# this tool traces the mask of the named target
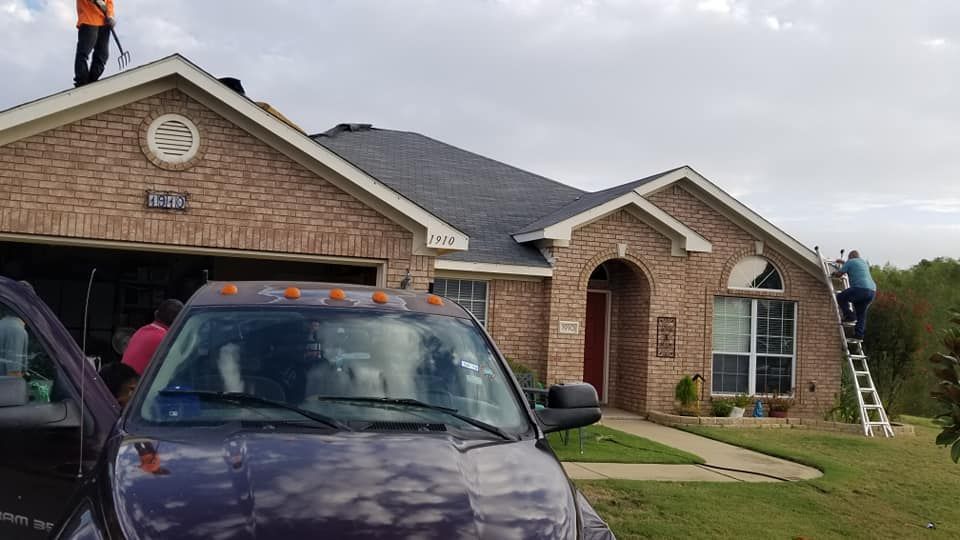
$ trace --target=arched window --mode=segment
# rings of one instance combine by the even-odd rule
[[[772,291],[783,291],[783,281],[779,272],[769,260],[759,256],[747,256],[738,261],[730,273],[728,287],[732,289],[758,289]]]

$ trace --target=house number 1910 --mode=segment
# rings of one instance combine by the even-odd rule
[[[431,234],[428,241],[428,246],[440,246],[438,247],[453,246],[456,241],[456,237],[452,235],[441,235]]]

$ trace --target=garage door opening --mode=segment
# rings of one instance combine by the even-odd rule
[[[105,363],[120,359],[126,338],[137,328],[152,321],[155,308],[164,298],[175,298],[185,302],[204,282],[205,274],[211,280],[234,281],[254,280],[315,281],[367,285],[377,285],[378,267],[270,259],[108,249],[0,241],[0,274],[15,279],[28,281],[80,344],[82,335],[84,299],[90,270],[97,269],[90,301],[87,340],[87,355],[100,357]]]

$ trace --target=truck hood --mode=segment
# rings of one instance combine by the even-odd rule
[[[130,538],[152,538],[233,540],[263,538],[518,538],[573,538],[577,536],[577,509],[572,489],[562,468],[543,441],[464,441],[446,434],[413,434],[232,431],[193,427],[181,437],[146,438],[127,435],[120,441],[112,463],[113,501],[121,527]]]

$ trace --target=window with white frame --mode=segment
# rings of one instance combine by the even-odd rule
[[[734,289],[758,289],[779,292],[783,291],[783,281],[780,273],[770,261],[760,256],[746,256],[739,260],[731,271],[728,281],[728,287]]]
[[[717,394],[745,393],[750,394],[791,394],[794,386],[796,313],[795,304],[790,301],[725,297],[716,297],[714,301],[713,330],[713,362],[712,393]]]
[[[450,299],[461,305],[476,317],[481,324],[486,325],[487,297],[487,281],[440,278],[435,278],[433,286],[433,293]]]

